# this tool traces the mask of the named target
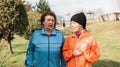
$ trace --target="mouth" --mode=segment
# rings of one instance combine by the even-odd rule
[[[49,27],[53,27],[53,25],[49,25]]]

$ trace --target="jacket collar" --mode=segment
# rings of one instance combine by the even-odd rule
[[[43,26],[41,29],[41,34],[47,35]],[[56,31],[53,27],[53,29],[50,35],[56,35]]]

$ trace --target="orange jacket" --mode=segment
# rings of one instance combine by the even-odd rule
[[[68,62],[67,63],[66,67],[92,67],[92,64],[90,63],[97,61],[100,55],[99,49],[95,38],[91,35],[90,34],[88,31],[84,31],[79,37],[79,39],[74,33],[67,36],[62,50],[63,52],[64,59]],[[80,45],[87,40],[89,42],[86,42],[87,46],[87,49],[79,55],[78,56],[74,56],[73,53],[73,51],[76,47],[76,45],[78,41],[79,40]]]

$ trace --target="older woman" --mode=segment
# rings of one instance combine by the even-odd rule
[[[83,12],[76,14],[72,16],[71,20],[71,24],[73,31],[73,33],[72,33],[66,37],[66,38],[63,48],[63,54],[64,58],[67,62],[67,63],[66,67],[92,67],[92,64],[90,63],[97,61],[100,55],[100,54],[99,50],[98,45],[95,38],[86,30],[86,17]]]
[[[61,50],[64,42],[64,37],[60,30],[55,29],[56,20],[56,16],[53,12],[49,11],[46,11],[46,12],[42,14],[41,19],[41,23],[43,26],[41,29],[37,30],[35,30],[35,31],[31,37],[28,48],[26,59],[25,63],[26,67],[61,67],[59,66],[65,67],[65,62],[63,58]]]

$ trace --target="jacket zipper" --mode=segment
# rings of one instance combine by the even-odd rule
[[[78,57],[77,56],[75,57],[76,61],[76,67],[78,67]],[[78,37],[76,46],[78,46],[79,42],[79,38]]]
[[[49,62],[50,58],[49,60],[50,52],[50,46],[49,35],[48,38],[48,67],[49,67]]]
[[[78,57],[75,57],[76,61],[76,67],[78,67]]]

